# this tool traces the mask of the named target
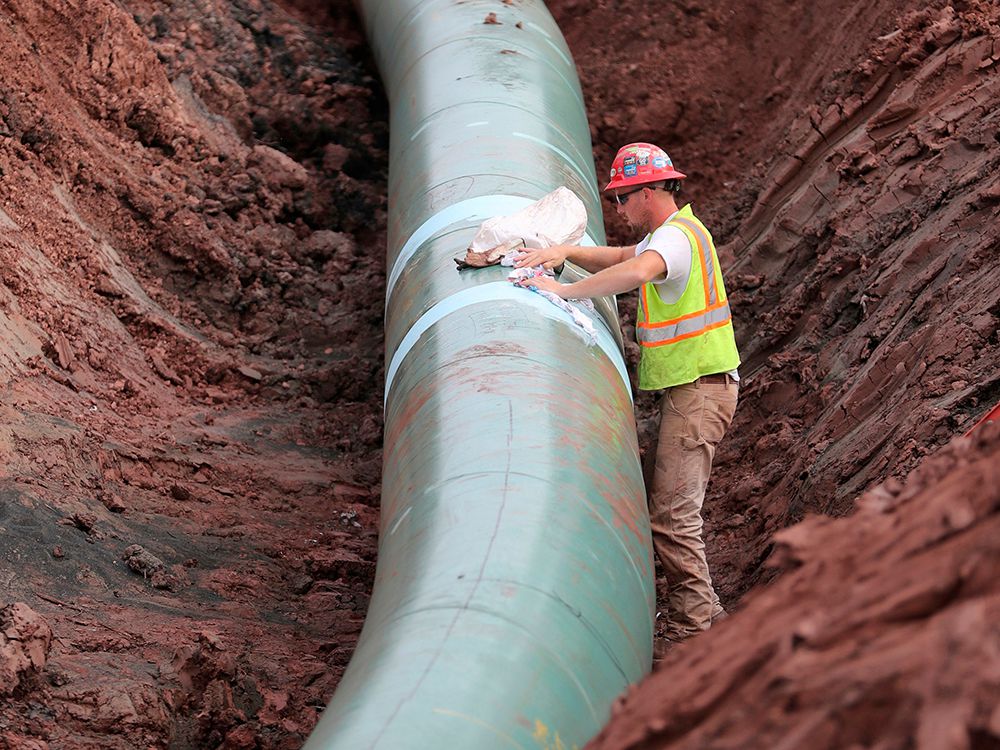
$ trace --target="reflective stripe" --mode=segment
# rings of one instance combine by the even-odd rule
[[[712,249],[712,244],[706,232],[699,223],[685,217],[677,217],[668,222],[664,226],[674,225],[683,231],[687,229],[693,236],[701,267],[705,292],[705,307],[709,310],[718,305],[718,295],[715,277],[715,265]],[[647,285],[643,284],[640,292],[642,317],[644,321],[639,324],[653,327],[671,325],[685,318],[680,318],[662,323],[650,323],[650,315],[647,297]]]
[[[638,327],[645,328],[661,328],[668,327],[699,316],[728,305],[727,299],[723,301],[704,309],[700,309],[690,313],[667,320],[654,323],[644,322],[638,323]]]
[[[685,217],[679,217],[672,220],[669,224],[679,225],[686,228],[694,235],[702,266],[706,291],[706,307],[713,305],[717,302],[718,296],[716,287],[714,263],[712,251],[712,245],[706,232],[699,224]]]
[[[636,328],[638,342],[643,346],[659,346],[695,336],[723,325],[729,322],[731,318],[731,311],[727,300],[710,309],[660,324],[646,325],[641,324]]]
[[[637,324],[640,325],[649,324],[649,307],[647,297],[647,290],[650,285],[647,283],[640,288],[640,305],[643,321]]]

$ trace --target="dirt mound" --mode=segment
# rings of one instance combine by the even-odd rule
[[[747,407],[728,452],[732,487],[724,511],[745,514],[765,535],[811,511],[844,514],[858,494],[887,477],[902,478],[921,458],[966,429],[1000,397],[999,343],[1000,289],[991,270],[1000,251],[1000,180],[1000,122],[996,105],[1000,94],[993,40],[1000,26],[987,27],[981,15],[945,9],[938,13],[918,13],[878,40],[865,61],[831,90],[832,102],[817,102],[795,121],[784,143],[791,156],[772,164],[750,216],[722,251],[730,257],[730,277],[739,290],[735,308],[752,333],[744,338]],[[757,476],[735,479],[735,457],[758,467]],[[743,580],[756,559],[744,556],[740,563]],[[993,24],[1000,22],[1000,11],[992,9]]]
[[[0,664],[7,699],[0,710],[0,746],[9,747],[295,747],[301,745],[347,662],[366,610],[375,548],[380,469],[382,312],[386,125],[384,106],[345,6],[309,14],[269,3],[5,3],[0,39],[0,512],[3,605],[29,606],[53,633],[43,671],[26,663],[10,633]]]
[[[673,648],[657,672],[623,701],[610,724],[588,748],[842,748],[851,747],[910,748],[994,747],[1000,739],[1000,722],[996,704],[1000,675],[1000,423],[992,423],[971,437],[958,439],[924,463],[904,483],[884,483],[861,497],[856,514],[843,519],[815,516],[778,534],[772,564],[785,571],[777,582],[746,597],[739,613],[702,636]]]

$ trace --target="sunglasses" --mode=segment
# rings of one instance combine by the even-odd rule
[[[627,203],[631,196],[642,191],[642,187],[638,190],[632,191],[623,194],[615,193],[614,198],[617,205],[623,206]]]

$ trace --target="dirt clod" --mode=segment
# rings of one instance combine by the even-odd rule
[[[28,677],[38,674],[45,668],[52,642],[52,631],[45,619],[22,601],[0,608],[0,696],[9,696],[24,684]]]
[[[132,571],[142,574],[144,578],[150,576],[164,568],[164,564],[161,560],[144,549],[141,545],[134,544],[127,547],[123,552],[121,557]]]

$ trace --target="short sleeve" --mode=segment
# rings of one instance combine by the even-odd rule
[[[690,244],[683,230],[670,224],[665,224],[652,233],[644,250],[653,250],[659,253],[665,262],[667,270],[666,274],[662,279],[657,279],[655,283],[686,281],[690,275],[691,265],[691,251]]]

